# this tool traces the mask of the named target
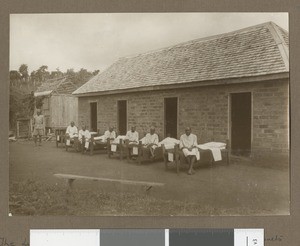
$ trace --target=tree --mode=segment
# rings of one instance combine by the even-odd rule
[[[19,81],[21,79],[21,75],[18,71],[14,70],[11,70],[10,73],[10,79],[11,83],[13,81]]]
[[[94,76],[98,74],[100,71],[101,70],[94,70],[92,73]]]
[[[49,78],[51,79],[56,78],[57,78],[61,77],[65,74],[58,69],[60,68],[56,68],[56,70],[55,71],[51,71]]]
[[[22,64],[19,68],[19,73],[21,74],[21,78],[26,81],[27,81],[27,80],[29,76],[28,70],[28,66],[26,64]]]
[[[45,80],[49,77],[50,73],[46,70],[48,70],[48,66],[44,65],[42,65],[36,72],[35,74],[39,82],[41,82]]]

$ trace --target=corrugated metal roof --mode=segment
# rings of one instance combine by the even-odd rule
[[[283,52],[284,48],[288,51],[288,33],[284,30],[271,22],[266,23],[232,32],[201,39],[194,40],[156,51],[120,59],[104,71],[91,79],[73,93],[78,95],[98,92],[102,92],[122,90],[146,87],[152,88],[156,86],[181,84],[194,82],[265,75],[285,72],[289,72],[288,61],[288,52]],[[283,43],[277,41],[284,39]]]
[[[45,81],[38,87],[35,93],[40,93],[38,94],[45,92],[45,93],[50,91],[50,95],[51,93],[64,94],[72,94],[76,89],[77,88],[76,85],[71,82],[68,77],[62,77],[60,78],[50,79]]]

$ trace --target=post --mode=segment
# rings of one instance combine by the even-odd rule
[[[112,143],[108,142],[107,150],[108,156],[108,158],[111,158],[111,144]]]
[[[31,135],[31,120],[29,117],[28,126],[28,139],[30,139]]]
[[[94,135],[91,135],[90,148],[90,155],[93,155],[94,147]]]
[[[60,135],[59,133],[58,135],[59,131],[58,129],[55,129],[55,133],[56,143],[56,147],[58,147],[58,136],[60,141],[61,139],[60,140]]]
[[[130,155],[129,142],[130,141],[126,139],[125,142],[125,144],[127,152],[127,162],[129,162],[129,161],[130,157],[129,159]]]
[[[142,150],[142,141],[139,141],[138,148],[138,163],[141,164],[141,160]]]
[[[19,120],[17,120],[17,138],[19,138]]]
[[[174,149],[174,155],[176,167],[176,171],[178,175],[179,173],[179,167],[180,161],[178,157],[179,157],[179,151],[178,144],[175,144]]]
[[[165,148],[164,144],[161,145],[162,149],[163,157],[165,166],[165,170],[167,170],[167,162],[168,160],[165,155],[167,154]]]
[[[120,160],[123,160],[123,146],[124,148],[123,144],[123,140],[121,138],[119,141],[119,145],[120,151],[119,149],[120,155]],[[125,143],[127,141],[126,139]]]
[[[226,139],[226,156],[227,160],[225,161],[227,161],[227,165],[231,164],[230,163],[230,156],[229,158],[230,152],[229,139]]]

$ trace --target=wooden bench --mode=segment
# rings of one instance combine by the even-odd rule
[[[60,128],[55,128],[54,132],[55,132],[56,143],[56,147],[59,147],[59,143],[60,145],[64,145],[65,143],[65,137],[66,127],[62,127]]]
[[[98,151],[99,153],[103,152],[101,153],[107,153],[108,151],[108,149],[110,145],[110,139],[106,140],[108,141],[106,142],[99,141],[94,139],[96,135],[92,134],[91,137],[90,143],[89,147],[90,155],[93,155],[95,151]],[[100,135],[99,133],[98,135]]]
[[[162,147],[157,147],[154,151],[154,156],[155,157],[151,158],[150,150],[144,146],[143,147],[142,141],[138,141],[140,142],[138,144],[134,143],[129,144],[129,142],[127,141],[125,141],[126,148],[127,154],[127,162],[129,162],[134,161],[139,163],[137,164],[140,164],[144,162],[152,162],[156,161],[161,160],[163,159],[162,152]],[[130,151],[135,147],[136,147],[138,151],[137,157],[135,160],[130,159]]]
[[[107,149],[108,147],[107,154],[108,152],[108,157],[111,158],[116,154],[120,160],[124,160],[122,159],[126,156],[124,155],[127,154],[126,150],[126,146],[124,142],[124,140],[120,139],[119,138],[119,143],[112,143],[110,142],[109,141]],[[116,145],[116,152],[111,151],[111,147],[112,145]]]
[[[171,163],[176,166],[176,172],[179,173],[179,168],[182,164],[186,163],[186,159],[183,153],[179,148],[179,144],[175,144],[174,148],[172,149],[165,149],[165,145],[162,145],[163,151],[163,156],[166,169],[168,169],[168,164],[171,164],[168,160],[168,153],[172,153],[174,156],[174,161]],[[200,152],[200,157],[202,151],[202,159],[201,156],[199,161],[196,161],[195,165],[209,164],[212,168],[212,166],[215,162],[213,158],[212,154],[210,150],[199,150]],[[224,157],[226,164],[229,165],[230,163],[230,149],[229,140],[226,140],[226,148],[221,150],[221,153]]]
[[[170,149],[166,149],[164,144],[162,144],[163,160],[164,158],[165,169],[167,170],[170,164],[176,167],[176,172],[179,173],[179,155],[178,153],[179,145],[177,144],[174,145],[174,148]],[[169,154],[173,155],[173,161],[169,161],[168,156]]]
[[[54,174],[55,177],[67,180],[68,186],[68,188],[72,188],[73,186],[73,182],[76,180],[81,180],[100,181],[111,182],[116,183],[130,185],[137,185],[144,186],[146,187],[146,191],[150,190],[153,187],[161,187],[165,185],[164,183],[153,182],[141,181],[130,180],[118,179],[103,178],[97,177],[83,176],[79,175],[67,174]]]

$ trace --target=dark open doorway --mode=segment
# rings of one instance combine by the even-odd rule
[[[249,156],[251,153],[251,122],[252,118],[251,109],[251,92],[246,92],[244,93],[232,93],[231,96],[231,146],[232,154],[238,155]]]
[[[119,101],[118,102],[118,126],[119,134],[121,135],[125,135],[127,131],[127,101],[125,100],[121,100]]]
[[[97,102],[93,102],[91,103],[90,104],[90,113],[91,127],[91,131],[97,132]]]
[[[165,98],[164,102],[165,118],[164,122],[165,124],[165,136],[167,136],[169,135],[174,138],[177,138],[177,122],[178,102],[178,98],[176,97],[172,97],[174,98]]]

